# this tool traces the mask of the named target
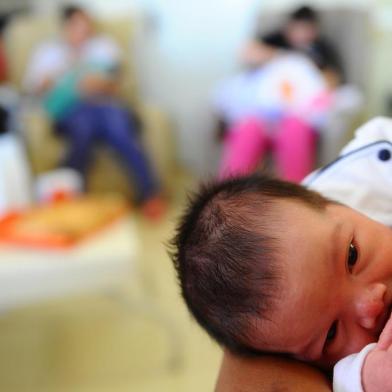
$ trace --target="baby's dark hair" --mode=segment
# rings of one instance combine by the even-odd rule
[[[278,207],[276,203],[279,199],[287,199],[296,200],[318,210],[323,210],[329,201],[320,195],[297,184],[282,181],[263,175],[255,175],[246,177],[229,179],[222,182],[202,186],[199,192],[190,200],[177,228],[176,235],[172,241],[172,250],[171,254],[178,277],[183,297],[191,313],[198,322],[217,342],[238,354],[259,354],[262,350],[252,348],[250,343],[255,327],[259,328],[264,320],[268,320],[269,313],[273,308],[281,286],[282,276],[277,259],[279,244],[271,232],[271,224],[276,222]]]

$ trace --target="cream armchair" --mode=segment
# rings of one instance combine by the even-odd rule
[[[131,107],[135,109],[141,120],[143,126],[142,139],[146,152],[162,186],[167,187],[173,167],[173,147],[172,134],[167,118],[157,108],[142,104],[138,95],[135,74],[131,60],[132,53],[130,51],[134,25],[130,17],[120,19],[104,20],[97,22],[98,30],[108,34],[115,39],[124,53],[124,59],[121,86],[121,96]],[[33,173],[38,174],[56,167],[65,149],[65,141],[53,133],[49,121],[39,103],[24,99],[20,110],[21,130],[25,142]],[[57,34],[58,20],[32,16],[21,16],[13,20],[7,31],[7,42],[11,83],[22,93],[21,86],[27,63],[34,49],[40,42]],[[109,148],[101,146],[95,154],[95,161],[89,173],[87,187],[91,192],[118,191],[128,194],[133,192],[122,166]]]

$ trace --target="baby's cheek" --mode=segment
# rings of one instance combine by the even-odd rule
[[[360,352],[364,347],[371,343],[376,342],[376,339],[366,334],[358,333],[358,335],[353,335],[350,341],[344,341],[341,347],[336,347],[324,355],[321,361],[321,364],[323,368],[328,370],[332,369],[337,362],[351,354]]]
[[[364,333],[365,334],[359,334],[355,336],[355,334],[352,338],[341,351],[339,354],[340,358],[338,360],[342,359],[342,358],[352,354],[360,351],[366,346],[371,343],[375,343],[377,340],[376,338],[368,334]]]

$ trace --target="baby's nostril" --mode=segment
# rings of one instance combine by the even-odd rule
[[[387,161],[391,159],[391,152],[387,149],[383,149],[378,152],[378,158],[382,161]]]

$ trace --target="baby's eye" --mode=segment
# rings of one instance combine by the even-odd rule
[[[347,265],[350,272],[351,272],[357,261],[358,257],[358,252],[356,247],[352,242],[349,247],[347,261]]]
[[[335,321],[330,328],[327,334],[326,339],[326,343],[331,343],[336,336],[337,332],[337,321]]]

